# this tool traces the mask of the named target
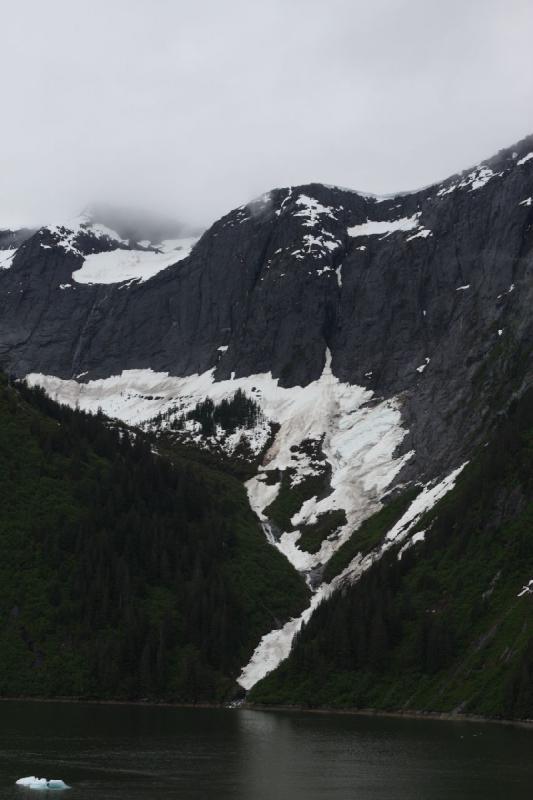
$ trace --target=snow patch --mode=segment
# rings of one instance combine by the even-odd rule
[[[397,231],[408,231],[420,228],[419,220],[420,212],[418,212],[410,217],[405,217],[394,220],[383,221],[369,220],[363,223],[348,228],[347,232],[349,236],[354,237],[380,235],[384,238]],[[417,234],[425,237],[431,234],[431,231],[421,228]],[[412,236],[409,240],[416,237]]]
[[[78,238],[82,235],[87,235],[93,238],[98,239],[104,238],[124,245],[128,245],[128,240],[124,240],[113,230],[101,224],[93,223],[89,215],[83,214],[65,224],[49,225],[42,230],[48,231],[54,238],[56,246],[61,247],[66,251],[78,255],[83,255],[78,246]]]
[[[431,230],[423,228],[421,228],[418,232],[410,236],[406,239],[407,242],[411,241],[417,238],[426,238],[433,235]]]
[[[306,227],[313,227],[320,222],[320,217],[325,216],[337,221],[333,207],[328,206],[324,206],[316,199],[301,193],[294,204],[302,208],[294,216],[303,218],[302,225]]]
[[[380,546],[363,557],[359,553],[346,568],[328,584],[322,584],[312,597],[310,604],[298,618],[291,619],[281,628],[274,630],[262,637],[249,662],[244,666],[238,679],[239,684],[247,691],[277,667],[289,656],[294,638],[303,625],[308,622],[314,611],[331,593],[346,583],[354,583],[387,551],[406,539],[409,533],[424,513],[430,511],[440,499],[454,487],[457,478],[466,465],[466,462],[438,483],[426,485],[413,501],[402,517],[389,532]]]
[[[184,239],[180,240],[167,240],[173,244],[162,252],[120,249],[91,254],[85,257],[82,267],[71,275],[77,283],[90,284],[111,284],[134,280],[145,281],[167,267],[184,259],[189,255],[197,239]],[[180,246],[174,246],[177,241],[181,242]]]
[[[0,269],[9,269],[12,265],[14,258],[18,248],[12,249],[0,250]]]
[[[331,493],[319,500],[316,496],[305,502],[293,518],[293,523],[299,525],[313,524],[319,515],[328,511],[344,509],[348,522],[332,537],[324,540],[319,551],[312,554],[298,548],[299,531],[282,532],[275,545],[299,571],[308,572],[326,561],[364,519],[379,508],[379,498],[413,453],[395,457],[394,453],[407,432],[402,426],[399,400],[395,398],[370,406],[368,401],[374,396],[371,390],[341,382],[331,373],[331,357],[328,353],[322,377],[305,387],[278,388],[279,398],[275,404],[264,408],[266,416],[281,426],[265,457],[260,472],[246,483],[251,506],[261,520],[265,520],[264,511],[278,492],[264,485],[263,471],[296,469],[294,484],[314,472],[305,460],[294,459],[294,448],[306,439],[321,440],[321,448],[331,466]]]
[[[494,173],[492,169],[486,165],[479,165],[472,170],[460,180],[458,180],[440,189],[437,193],[437,197],[445,196],[458,189],[466,189],[470,192],[476,191],[484,186],[493,178],[502,174],[500,173]]]
[[[533,580],[531,580],[524,586],[523,586],[519,593],[518,592],[517,597],[521,597],[527,594],[533,594]]]
[[[303,236],[302,245],[291,252],[292,256],[301,261],[307,254],[320,259],[330,254],[342,245],[341,241],[330,231],[322,226],[328,218],[337,221],[333,207],[324,206],[314,198],[301,194],[294,203],[301,209],[293,214],[302,219],[302,226],[308,228],[316,228],[321,225],[321,229]],[[282,203],[282,208],[289,196]]]
[[[478,168],[469,174],[466,180],[458,185],[462,187],[468,185],[470,182],[470,191],[474,191],[486,185],[495,175],[493,171],[490,167],[484,166]]]
[[[401,548],[398,553],[398,560],[402,560],[401,559],[404,553],[414,545],[425,540],[426,531],[419,531],[414,534]]]
[[[533,152],[531,152],[526,155],[517,161],[517,166],[521,166],[523,165],[532,159],[533,159]]]
[[[276,629],[262,637],[249,662],[242,670],[237,682],[247,691],[273,670],[289,656],[293,640],[303,624],[307,623],[315,609],[329,593],[324,586],[311,597],[311,602],[300,617],[291,619],[280,629]]]
[[[402,540],[423,515],[433,508],[438,501],[454,487],[457,478],[468,462],[464,462],[462,465],[453,471],[441,481],[435,485],[427,484],[413,501],[405,513],[387,534],[386,537],[386,542]]]
[[[255,454],[261,452],[269,440],[272,422],[280,426],[257,474],[246,483],[251,506],[261,520],[264,511],[280,489],[266,485],[264,471],[275,469],[295,469],[294,483],[313,473],[313,467],[308,460],[295,458],[291,447],[300,445],[305,439],[322,440],[321,449],[331,467],[331,493],[326,497],[307,504],[301,519],[302,525],[327,510],[344,509],[348,522],[334,538],[325,540],[317,553],[310,554],[298,548],[299,531],[283,532],[276,546],[298,570],[308,571],[327,560],[364,518],[379,508],[379,498],[412,454],[395,457],[395,452],[407,432],[402,425],[399,400],[393,398],[371,406],[372,390],[340,382],[331,372],[331,357],[328,351],[323,372],[319,379],[304,387],[281,388],[270,373],[216,382],[213,371],[181,378],[145,370],[127,370],[117,376],[82,383],[34,373],[27,376],[28,384],[42,386],[48,394],[60,402],[94,413],[101,409],[107,415],[134,425],[145,424],[156,416],[170,411],[184,417],[208,396],[216,404],[232,397],[239,388],[256,402],[262,413],[262,421],[251,431],[238,431],[227,439],[227,448],[236,447],[243,434]],[[193,419],[186,422],[194,440],[202,444],[201,433]]]

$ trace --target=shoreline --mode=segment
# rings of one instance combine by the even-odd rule
[[[245,710],[271,712],[307,713],[311,714],[353,716],[381,718],[424,720],[429,721],[460,722],[484,724],[494,724],[517,727],[533,730],[533,719],[510,719],[446,712],[406,710],[395,710],[388,711],[369,708],[336,708],[323,706],[315,708],[293,705],[261,705],[243,702],[235,705],[227,703],[193,703],[147,700],[89,699],[74,697],[30,697],[24,696],[14,697],[0,696],[0,702],[60,703],[67,704],[79,704],[113,706],[127,706],[155,708],[217,709],[231,711]]]
[[[408,719],[427,721],[460,722],[484,724],[494,724],[519,727],[533,730],[533,719],[514,719],[486,717],[480,715],[454,714],[450,712],[424,711],[408,710],[410,711],[394,710],[389,711],[369,708],[336,708],[323,706],[315,708],[284,705],[277,706],[245,704],[239,707],[251,710],[273,712],[280,711],[319,714],[324,714],[381,718]]]

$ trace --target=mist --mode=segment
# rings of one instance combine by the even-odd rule
[[[3,6],[0,60],[2,79],[2,122],[0,126],[0,227],[67,221],[89,203],[99,202],[140,207],[196,225],[206,225],[222,214],[273,187],[317,181],[380,193],[418,188],[474,164],[533,131],[533,4],[528,0],[449,0],[445,3],[422,0],[194,0],[93,0],[89,2],[21,0]]]

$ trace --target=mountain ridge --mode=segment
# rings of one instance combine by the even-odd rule
[[[420,491],[390,530],[374,525],[369,553],[353,553],[343,572],[354,582],[388,551],[391,531],[406,547],[417,534],[416,523],[449,490],[472,455],[495,435],[500,419],[532,383],[533,223],[533,136],[477,165],[421,191],[379,199],[319,184],[273,190],[219,218],[197,241],[171,245],[168,250],[148,242],[130,242],[108,227],[81,220],[76,228],[44,227],[18,247],[8,269],[0,270],[0,357],[7,370],[40,386],[61,402],[128,421],[172,443],[217,452],[246,464],[248,498],[267,538],[306,579],[314,597],[304,614],[263,637],[252,657],[254,680],[288,653],[294,636],[326,596],[339,586],[338,575],[326,579],[330,559],[345,548],[361,525],[409,491]]]

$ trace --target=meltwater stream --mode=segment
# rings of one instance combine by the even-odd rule
[[[503,800],[521,800],[530,796],[533,779],[533,730],[487,724],[262,711],[81,704],[0,701],[0,800],[27,800],[37,793],[13,785],[18,776],[34,774],[58,774],[74,788],[59,794],[69,800],[274,800]]]

